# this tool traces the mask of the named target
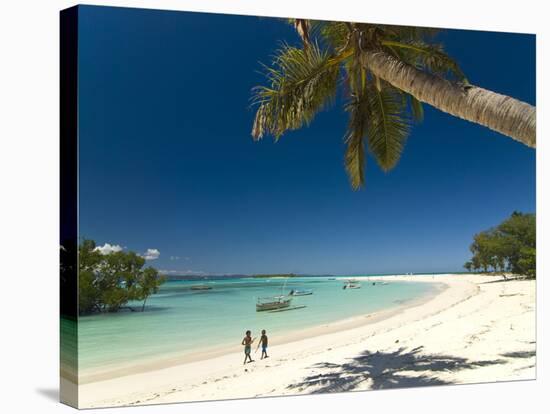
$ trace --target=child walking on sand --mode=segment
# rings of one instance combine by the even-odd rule
[[[251,337],[251,331],[247,330],[241,344],[244,345],[244,350],[245,356],[244,360],[243,365],[247,363],[247,359],[249,360],[248,362],[254,362],[251,358],[250,354],[251,352],[251,346],[255,339]]]
[[[257,351],[260,345],[262,346],[262,350],[261,359],[268,358],[267,351],[268,342],[268,338],[265,330],[262,330],[261,333],[261,337],[257,347],[256,350]]]

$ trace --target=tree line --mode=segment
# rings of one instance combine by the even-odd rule
[[[92,240],[83,240],[78,249],[79,267],[79,314],[88,314],[96,312],[116,312],[125,307],[133,311],[137,310],[127,304],[131,301],[141,301],[141,312],[145,309],[147,298],[158,291],[159,287],[165,280],[152,266],[144,268],[145,259],[132,251],[126,252],[122,251],[103,254],[96,248],[96,243]]]
[[[529,277],[536,277],[536,215],[518,212],[514,212],[511,216],[495,227],[479,233],[474,236],[474,240],[470,247],[473,256],[464,266],[468,271],[499,272],[508,272]]]

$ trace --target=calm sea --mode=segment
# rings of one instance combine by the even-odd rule
[[[387,284],[362,282],[362,289],[342,290],[343,281],[324,277],[298,277],[289,279],[242,278],[226,280],[168,281],[163,285],[158,293],[149,298],[144,312],[124,312],[79,317],[79,370],[95,369],[147,359],[175,355],[181,355],[227,344],[235,345],[240,343],[246,329],[251,329],[255,337],[262,328],[267,330],[272,342],[280,335],[313,326],[393,307],[405,301],[412,300],[431,293],[438,288],[436,284],[412,282],[391,282]],[[276,313],[256,312],[255,305],[257,298],[287,293],[292,289],[313,289],[313,295],[293,298],[293,306],[305,306],[305,308]],[[212,290],[202,291],[190,290],[192,285],[205,284],[211,286]]]

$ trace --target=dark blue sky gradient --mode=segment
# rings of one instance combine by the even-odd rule
[[[81,6],[79,54],[80,234],[99,243],[119,244],[138,253],[154,247],[162,252],[159,259],[150,263],[160,269],[214,273],[254,273],[285,272],[342,274],[457,271],[468,258],[472,234],[498,223],[514,211],[535,212],[535,151],[501,135],[425,106],[425,121],[413,129],[400,163],[389,173],[382,172],[370,157],[366,167],[366,187],[357,193],[351,190],[343,166],[345,115],[340,97],[333,108],[320,114],[308,128],[285,134],[277,144],[268,138],[256,144],[249,136],[254,113],[250,106],[250,89],[263,81],[259,61],[268,63],[280,40],[298,41],[291,27],[280,20],[268,18]],[[535,104],[535,36],[528,35],[448,30],[439,37],[450,54],[457,59],[470,82]]]

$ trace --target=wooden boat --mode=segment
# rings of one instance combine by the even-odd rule
[[[343,287],[344,290],[349,289],[357,289],[361,288],[361,284],[355,280],[348,280]]]
[[[211,290],[212,288],[211,286],[205,285],[194,285],[189,288],[192,290]]]
[[[270,311],[280,309],[287,308],[291,305],[292,298],[287,296],[275,296],[273,297],[265,297],[257,299],[256,307],[256,311],[260,312],[261,311]]]
[[[313,291],[309,289],[305,289],[303,290],[291,290],[289,294],[289,296],[303,296],[312,295],[313,293]]]

